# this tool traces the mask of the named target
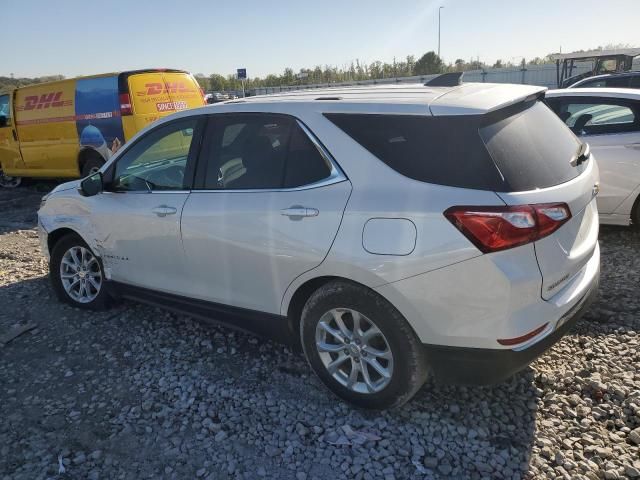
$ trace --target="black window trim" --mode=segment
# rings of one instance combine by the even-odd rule
[[[249,112],[237,111],[216,113],[207,115],[208,119],[206,129],[196,167],[195,179],[192,191],[200,193],[245,193],[268,192],[287,192],[308,190],[327,186],[349,180],[335,159],[328,150],[309,128],[305,123],[293,115],[274,112],[255,111]],[[206,160],[209,156],[212,146],[214,135],[212,135],[216,119],[228,116],[255,116],[253,115],[283,117],[293,120],[298,125],[313,144],[323,159],[330,167],[330,174],[322,180],[295,187],[267,188],[241,189],[211,189],[205,188],[205,184],[207,164]]]
[[[189,115],[163,122],[153,127],[133,142],[117,153],[117,157],[109,165],[105,171],[104,176],[104,183],[108,186],[103,193],[122,194],[173,194],[188,193],[193,189],[193,185],[195,178],[195,172],[197,165],[197,160],[202,149],[202,143],[203,135],[208,119],[206,115]],[[154,191],[144,190],[129,191],[125,190],[113,190],[110,185],[113,181],[117,164],[126,153],[155,132],[172,124],[193,119],[197,120],[194,128],[192,141],[189,148],[183,183],[183,188],[178,190],[158,190]]]

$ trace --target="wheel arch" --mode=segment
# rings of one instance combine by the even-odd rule
[[[383,299],[393,307],[397,309],[384,295],[367,285],[349,278],[337,275],[324,275],[308,279],[296,287],[287,304],[283,304],[283,312],[286,316],[288,328],[292,337],[295,346],[301,348],[300,339],[300,320],[302,312],[307,301],[313,293],[323,286],[333,281],[343,281],[367,289]],[[407,322],[416,335],[415,328]]]
[[[71,228],[67,227],[60,227],[48,233],[47,238],[47,245],[49,253],[51,253],[57,243],[63,238],[68,235],[75,235],[77,236],[87,243],[81,234],[77,231]],[[98,254],[94,252],[94,254]]]

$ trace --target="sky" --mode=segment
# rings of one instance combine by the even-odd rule
[[[280,73],[288,66],[297,71],[301,68],[327,64],[342,67],[357,59],[369,63],[376,60],[388,62],[438,49],[438,10],[441,5],[441,55],[448,64],[458,58],[479,60],[492,64],[498,59],[515,62],[559,51],[567,52],[610,44],[629,44],[640,47],[640,0],[355,0],[277,1],[153,0],[110,0],[102,2],[87,0],[0,0],[3,41],[0,45],[0,76],[28,77],[61,74],[67,77],[150,67],[182,68],[195,73],[232,75],[239,68],[246,68],[249,77]]]

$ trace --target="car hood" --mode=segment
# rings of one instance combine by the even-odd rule
[[[59,192],[66,191],[79,188],[80,184],[82,180],[78,179],[79,180],[76,180],[64,183],[57,186],[48,194],[52,195]]]

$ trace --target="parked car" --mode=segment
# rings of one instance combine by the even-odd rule
[[[583,79],[568,87],[569,88],[633,88],[640,89],[640,71],[632,71],[625,73],[615,73],[600,75]]]
[[[527,365],[560,338],[589,305],[599,280],[598,214],[594,197],[599,170],[580,142],[541,100],[540,86],[465,84],[454,87],[401,86],[319,90],[261,97],[177,113],[140,132],[97,173],[83,180],[61,185],[45,198],[38,215],[42,249],[50,258],[50,276],[59,299],[80,308],[105,309],[113,297],[136,299],[276,336],[300,345],[317,376],[338,396],[362,407],[383,408],[401,405],[416,393],[429,375],[443,381],[486,384],[501,381]]]
[[[601,223],[619,225],[640,224],[640,90],[604,88],[575,88],[577,89],[554,90],[547,92],[546,101],[553,110],[580,139],[588,143],[599,163],[601,175],[600,190],[597,200]]]
[[[207,103],[211,104],[220,102],[225,101],[229,99],[228,95],[222,92],[212,92],[207,100]]]
[[[25,86],[0,95],[0,187],[18,187],[23,177],[66,178],[84,177],[98,170],[123,143],[148,124],[176,111],[205,105],[198,83],[187,71],[153,69],[104,74]]]

